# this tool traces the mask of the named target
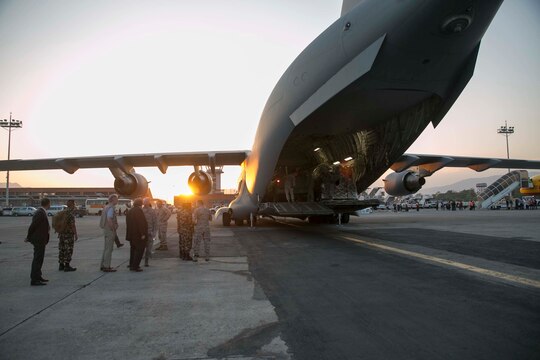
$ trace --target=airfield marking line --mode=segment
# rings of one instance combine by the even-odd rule
[[[462,263],[414,252],[393,247],[364,240],[353,238],[348,236],[338,235],[339,237],[349,241],[391,252],[400,254],[425,260],[473,272],[488,276],[537,288],[540,288],[540,281],[530,279],[518,276],[511,275],[493,270],[490,270]]]

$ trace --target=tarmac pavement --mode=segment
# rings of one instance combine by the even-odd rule
[[[314,225],[294,219],[261,220],[256,228],[214,225],[211,262],[184,262],[177,258],[177,239],[175,219],[169,221],[169,251],[156,251],[149,267],[138,273],[128,272],[129,245],[113,251],[113,264],[119,271],[115,273],[99,272],[103,241],[96,216],[78,219],[80,239],[76,244],[72,265],[79,269],[68,274],[57,270],[57,239],[52,239],[47,248],[43,272],[50,281],[47,286],[31,287],[29,276],[33,246],[22,242],[31,218],[0,218],[0,359],[21,359],[325,359],[540,359],[540,211],[480,211],[442,212],[424,210],[405,213],[384,212],[353,218],[348,225]]]
[[[213,359],[212,353],[220,358],[243,359],[261,358],[270,359],[288,359],[287,347],[271,327],[279,321],[274,309],[249,272],[246,257],[229,228],[213,229],[212,258],[210,262],[184,262],[177,258],[178,249],[175,218],[169,222],[169,251],[157,251],[148,268],[140,273],[128,272],[129,245],[114,250],[112,264],[119,270],[115,273],[104,273],[99,270],[103,241],[96,216],[76,219],[80,238],[76,243],[72,265],[78,269],[74,272],[58,272],[58,240],[53,237],[47,247],[42,276],[50,280],[47,286],[30,287],[29,271],[32,258],[32,245],[23,242],[31,218],[0,217],[0,347],[1,359]],[[248,335],[253,338],[262,334],[262,338],[242,343]],[[232,344],[236,346],[235,353],[229,354]],[[125,230],[120,227],[119,233],[124,234]]]

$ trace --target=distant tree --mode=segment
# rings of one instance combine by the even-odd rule
[[[468,189],[457,192],[450,190],[445,193],[438,192],[432,197],[436,200],[441,201],[466,201],[477,200],[477,196],[474,189]]]

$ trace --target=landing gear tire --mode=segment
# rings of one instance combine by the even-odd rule
[[[350,214],[346,213],[348,214],[342,214],[341,217],[341,223],[344,224],[348,224],[350,220]]]
[[[230,226],[231,222],[231,215],[228,213],[224,213],[222,217],[222,220],[223,226]]]

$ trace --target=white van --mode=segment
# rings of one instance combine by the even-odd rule
[[[50,207],[47,211],[47,215],[49,216],[53,216],[57,214],[57,213],[66,209],[67,209],[67,205],[52,205],[54,206],[50,206]]]

